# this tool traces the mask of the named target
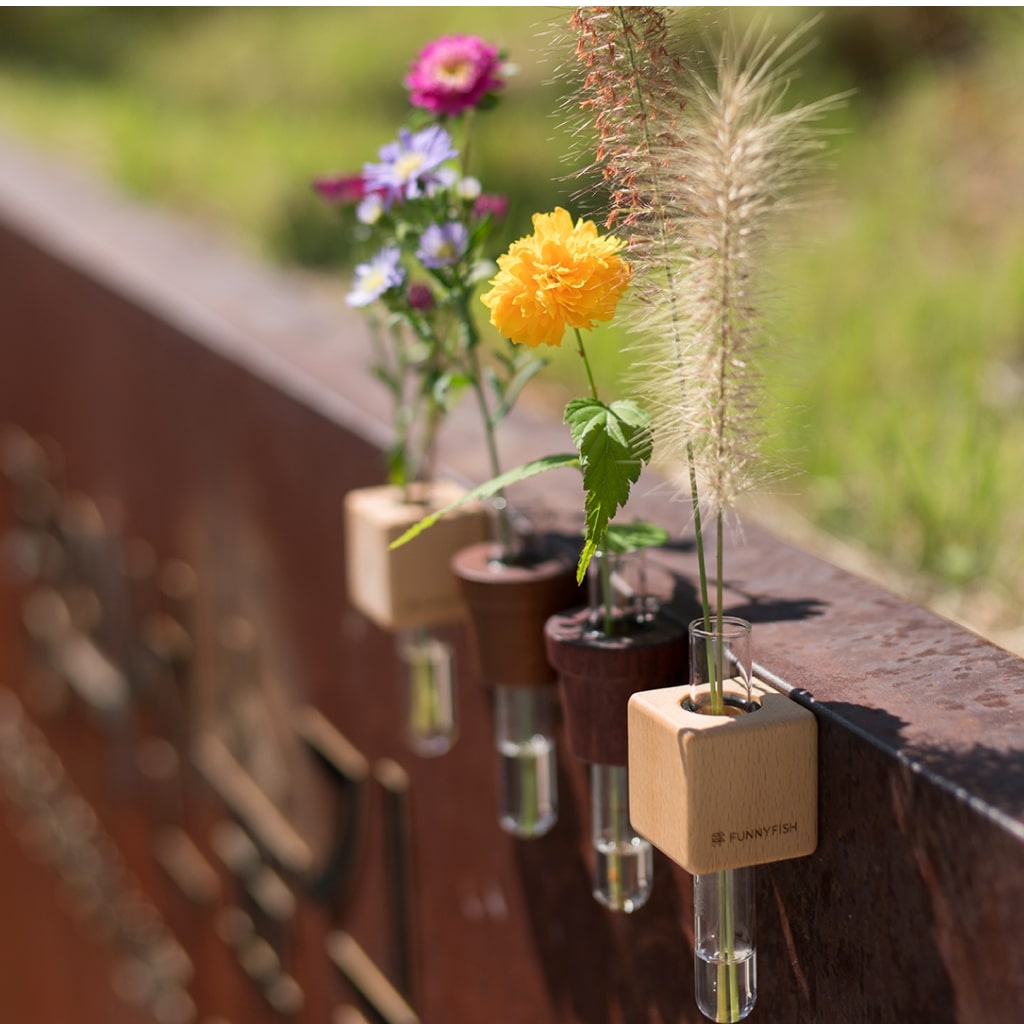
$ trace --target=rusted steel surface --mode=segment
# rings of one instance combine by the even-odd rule
[[[253,265],[188,228],[71,180],[4,144],[0,148],[1,419],[60,446],[63,490],[118,503],[125,536],[141,538],[163,559],[184,558],[198,575],[186,736],[164,736],[182,758],[182,799],[161,804],[157,782],[137,772],[137,743],[162,727],[151,707],[112,726],[77,698],[58,705],[43,702],[20,620],[28,590],[8,577],[0,591],[0,696],[11,697],[90,807],[131,881],[192,958],[197,1019],[328,1022],[339,1007],[354,1006],[371,1020],[399,1019],[408,1006],[427,1022],[694,1022],[689,877],[658,855],[651,903],[629,918],[605,912],[590,896],[586,772],[560,743],[560,823],[543,839],[519,842],[497,830],[489,697],[475,678],[463,629],[449,631],[461,669],[459,742],[444,759],[417,760],[401,744],[393,641],[346,605],[340,524],[347,490],[380,481],[386,417],[383,393],[364,383],[368,342],[335,294]],[[754,1022],[1016,1022],[1024,1018],[1024,674],[1020,660],[747,524],[743,543],[729,544],[730,611],[755,621],[755,658],[765,675],[815,711],[820,727],[820,845],[814,856],[759,869],[759,993]],[[76,918],[50,865],[37,863],[23,837],[24,815],[6,798],[0,806],[0,860],[4,921],[0,931],[0,989],[19,1020],[115,1022],[153,1019],[126,998],[123,949],[88,912]],[[197,758],[191,742],[221,728],[239,648],[226,647],[218,626],[234,616],[248,620],[258,635],[263,684],[243,706],[262,740],[278,736],[265,720],[293,722],[275,764],[286,766],[283,823],[228,770],[215,745]],[[299,1015],[274,1008],[223,912],[259,904],[266,913],[258,925],[304,996]],[[226,821],[254,834],[294,903],[259,900],[210,839]],[[217,881],[206,904],[201,871],[191,899],[154,854],[154,830],[170,823],[190,839]],[[525,410],[506,439],[505,462],[566,449],[564,430],[544,414]],[[694,555],[685,536],[655,559],[655,575],[681,617],[693,603]],[[471,481],[486,474],[470,410],[453,418],[442,458],[452,474]],[[579,501],[578,480],[562,472],[544,482],[543,497],[565,523]],[[679,509],[654,492],[637,497],[635,510],[670,525]],[[0,524],[8,536],[16,518],[9,484],[0,493]]]

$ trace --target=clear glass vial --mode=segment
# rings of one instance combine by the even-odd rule
[[[653,850],[651,844],[635,832],[629,821],[628,766],[593,763],[590,769],[592,821],[592,839],[594,854],[593,896],[598,902],[612,910],[630,913],[642,907],[649,898],[653,883]],[[646,562],[643,550],[619,553],[602,550],[595,553],[588,574],[590,627],[604,637],[626,636],[642,626],[656,611],[656,603],[647,595]]]
[[[658,601],[647,593],[646,553],[641,549],[622,553],[599,550],[594,553],[587,575],[588,599],[588,619],[591,630],[596,634],[608,636],[627,634],[652,619],[658,610]]]
[[[733,715],[747,713],[752,707],[751,689],[752,679],[751,623],[733,616],[713,617],[706,621],[698,618],[689,625],[689,710],[716,715]]]
[[[754,867],[745,867],[694,876],[695,995],[699,1010],[715,1022],[737,1022],[747,1017],[755,1005],[757,984],[755,930]],[[689,709],[704,714],[735,716],[746,714],[754,708],[751,697],[752,667],[750,622],[731,616],[695,620],[690,625]]]
[[[556,692],[552,686],[506,686],[495,686],[495,746],[499,756],[499,824],[504,831],[520,838],[534,838],[547,834],[556,822],[558,813],[555,723]]]
[[[413,752],[424,757],[439,756],[448,752],[457,740],[458,732],[454,664],[454,653],[450,645],[440,640],[428,629],[405,630],[398,634],[396,648],[402,668],[405,709],[405,727],[408,745]]]
[[[709,1019],[718,1022],[736,1022],[747,1017],[755,1005],[757,988],[755,930],[754,867],[748,867],[694,876],[695,995],[699,1009]]]
[[[594,856],[593,895],[598,902],[612,910],[630,913],[642,907],[648,900],[653,884],[653,852],[651,844],[635,832],[629,821],[628,771],[625,765],[592,764],[590,770],[592,817],[592,837]]]

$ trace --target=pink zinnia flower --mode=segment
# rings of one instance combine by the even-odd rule
[[[483,193],[476,200],[473,207],[473,215],[479,219],[489,216],[496,221],[502,220],[508,211],[509,201],[505,196],[496,194]]]
[[[476,107],[486,95],[504,86],[504,80],[500,75],[501,59],[497,48],[475,36],[453,35],[440,38],[426,46],[421,52],[405,81],[406,87],[411,90],[411,103],[435,114],[456,115],[467,109]]]
[[[362,174],[352,174],[317,178],[312,182],[313,188],[321,197],[329,202],[346,205],[355,205],[366,197],[366,189]]]

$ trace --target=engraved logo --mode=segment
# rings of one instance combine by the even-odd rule
[[[741,843],[753,840],[781,837],[797,832],[798,828],[797,821],[776,823],[732,831],[727,834],[722,831],[716,831],[711,834],[711,842],[713,846],[718,847],[728,844]]]

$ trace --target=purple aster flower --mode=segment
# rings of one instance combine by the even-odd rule
[[[455,220],[441,225],[430,225],[422,234],[416,255],[426,268],[436,269],[453,265],[465,254],[468,244],[468,232],[464,225]]]
[[[477,107],[485,96],[498,90],[505,84],[500,72],[502,62],[497,48],[475,36],[453,35],[440,38],[426,46],[421,52],[404,81],[411,94],[410,99],[413,105],[423,108],[435,114],[456,115],[468,109]]]
[[[379,152],[380,163],[364,165],[364,181],[367,191],[382,192],[386,209],[392,202],[416,198],[425,194],[427,188],[439,179],[442,164],[458,155],[458,151],[453,147],[450,135],[437,124],[415,133],[401,128],[398,140],[382,147]]]
[[[404,281],[405,273],[400,264],[400,251],[397,247],[389,246],[381,250],[370,260],[356,267],[354,286],[345,299],[347,304],[354,307],[360,307],[368,305],[390,289],[398,286]]]
[[[357,219],[361,224],[370,225],[376,224],[384,211],[384,202],[381,194],[376,192],[368,195],[359,203],[356,209]]]

